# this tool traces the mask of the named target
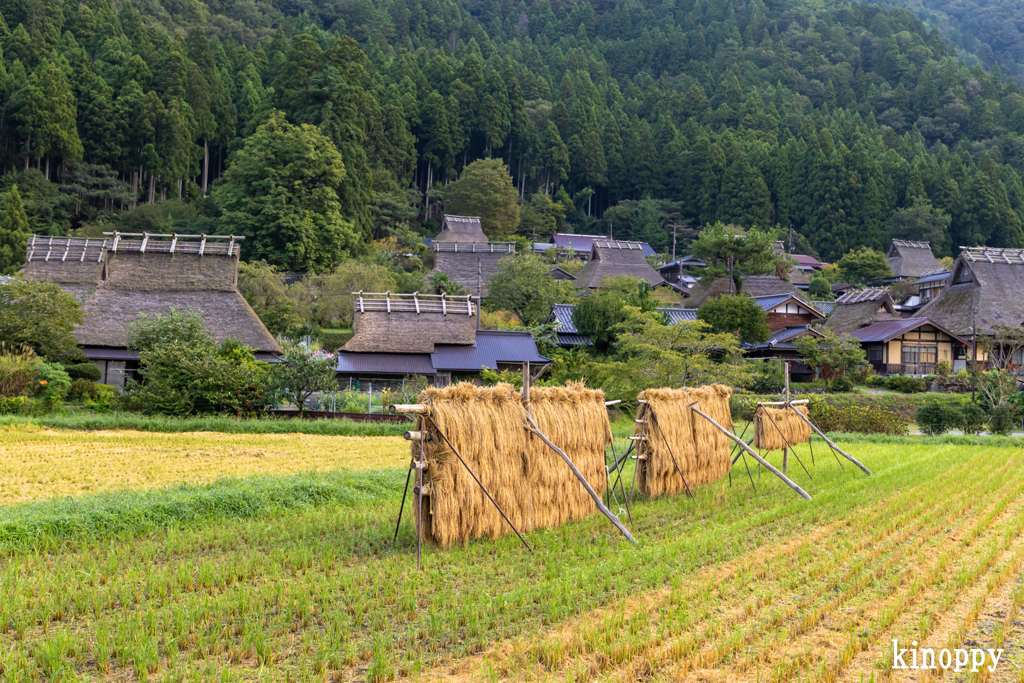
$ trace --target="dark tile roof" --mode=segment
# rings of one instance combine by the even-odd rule
[[[791,258],[797,262],[797,267],[802,268],[810,268],[814,270],[819,270],[829,264],[827,264],[822,262],[810,255],[794,254],[786,254]]]
[[[677,308],[665,307],[655,309],[660,313],[667,313],[672,323],[677,323],[685,321],[692,321],[697,320],[697,308]]]
[[[930,325],[955,338],[963,344],[965,340],[926,318],[905,318],[907,319],[880,321],[865,327],[849,332],[852,336],[865,343],[876,342],[887,342],[919,327],[926,325]]]
[[[878,301],[883,299],[889,294],[885,288],[869,288],[859,291],[848,292],[837,298],[836,304],[852,304],[867,301]]]
[[[918,285],[932,283],[935,282],[942,282],[949,278],[950,271],[943,269],[941,271],[933,273],[927,273],[913,283]]]
[[[552,310],[549,321],[558,323],[558,332],[563,332],[569,334],[578,334],[578,331],[573,322],[572,315],[575,306],[572,304],[554,304]]]
[[[661,271],[667,269],[672,269],[678,267],[706,267],[706,263],[697,257],[690,255],[686,255],[668,263],[656,269],[656,270]]]
[[[812,300],[811,303],[820,311],[827,316],[834,310],[835,306],[835,301],[830,301]]]
[[[355,353],[342,351],[337,354],[337,372],[345,374],[354,373],[399,374],[415,374],[434,375],[436,371],[432,363],[430,354],[423,354]]]
[[[800,325],[798,326],[789,326],[774,333],[769,339],[764,342],[751,344],[745,344],[745,347],[752,350],[766,350],[770,349],[779,350],[796,350],[793,340],[805,334],[811,334],[814,336],[824,336],[809,325]]]
[[[560,346],[590,346],[592,343],[589,336],[576,334],[568,334],[560,332],[556,334],[557,341]]]
[[[470,346],[438,344],[430,356],[433,366],[439,371],[452,371],[477,372],[483,367],[493,370],[497,368],[497,363],[547,363],[551,361],[538,353],[534,339],[530,332],[523,332],[488,330],[479,330],[477,334],[475,344]]]
[[[554,246],[559,248],[570,249],[574,251],[583,253],[591,251],[594,241],[609,241],[608,236],[594,235],[583,235],[563,233],[554,233],[552,240]],[[657,254],[646,242],[637,242],[643,250],[644,258]]]
[[[86,346],[81,348],[82,355],[89,360],[105,360],[120,361],[139,360],[139,351],[124,348],[110,347]],[[279,356],[273,353],[261,352],[255,352],[254,356],[256,360],[266,363],[279,363],[284,362]]]

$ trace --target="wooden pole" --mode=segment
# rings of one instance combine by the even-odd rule
[[[617,470],[617,480],[623,495],[626,506],[627,514],[629,518],[631,526],[633,525],[630,506],[624,487],[621,481],[621,470]],[[616,455],[614,444],[614,438],[612,438],[611,445],[613,456],[613,464],[612,469],[617,469],[615,464],[619,461]],[[610,479],[610,474],[611,470],[606,470],[606,474],[613,496],[614,494],[614,484],[611,484]],[[633,449],[631,445],[629,450]]]
[[[811,500],[811,496],[804,490],[756,453],[747,446],[741,439],[730,432],[712,418],[694,406],[690,405],[691,410],[703,417],[728,437],[736,442],[762,465],[777,476],[799,495],[807,500]]]
[[[392,404],[388,409],[390,413],[408,413],[424,415],[429,414],[429,409],[426,405],[420,404]]]
[[[792,410],[813,429],[829,446],[852,462],[868,475],[872,475],[872,472],[862,464],[837,446],[817,427],[806,417],[798,411],[794,409]]]
[[[421,554],[424,522],[423,521],[423,479],[425,459],[425,450],[424,445],[425,441],[424,434],[426,430],[424,418],[419,418],[420,428],[420,441],[419,466],[417,469],[417,474],[418,484],[417,488],[418,504],[419,513],[418,517],[417,540],[417,570],[421,571]]]
[[[794,452],[794,455],[807,474],[810,479],[813,479],[800,459],[796,452],[795,446],[793,446],[774,420],[769,414],[765,413],[765,415],[785,442],[786,442],[787,446],[783,451],[788,451],[788,448],[792,448]],[[784,461],[784,467],[783,471],[785,472],[785,458]]]
[[[785,394],[784,398],[787,403],[790,401],[790,368],[788,360],[784,360],[783,363],[784,367],[785,389]],[[784,448],[783,461],[783,473],[787,472],[788,458],[788,447]],[[781,429],[780,431],[776,425],[776,429],[781,433]]]
[[[666,446],[672,459],[673,463],[678,474],[680,475],[688,496],[693,500],[694,497],[676,460],[667,439],[659,425],[658,430],[662,437],[662,439]]]
[[[587,491],[600,511],[609,519],[630,542],[637,544],[635,539],[616,516],[605,506],[600,496],[596,493],[583,475],[564,451],[552,442],[541,432],[530,411],[526,405],[526,414],[530,425],[529,429],[560,456]]]

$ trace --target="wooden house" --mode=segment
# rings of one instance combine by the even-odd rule
[[[173,308],[199,311],[216,341],[221,342],[230,337],[248,345],[262,360],[273,361],[281,348],[239,292],[237,286],[240,237],[224,236],[164,234],[133,234],[114,232],[102,240],[34,236],[29,239],[25,278],[55,282],[81,300],[83,322],[76,328],[75,335],[84,356],[97,364],[102,372],[101,383],[122,387],[126,374],[132,374],[138,367],[138,352],[127,348],[129,327],[141,314],[165,314]]]
[[[751,299],[766,312],[766,322],[770,331],[774,333],[789,327],[802,327],[825,320],[826,316],[809,303],[791,294],[780,294],[778,295],[756,296]]]
[[[579,288],[591,290],[598,289],[606,279],[621,276],[629,276],[641,279],[655,287],[667,284],[664,278],[647,263],[642,243],[637,242],[602,240],[593,240],[591,258],[576,274],[574,285]]]
[[[964,344],[965,340],[938,324],[925,318],[908,318],[904,319],[880,321],[852,331],[851,335],[860,340],[866,352],[868,361],[879,375],[905,374],[910,375],[925,375],[934,373],[936,362],[953,360],[955,348]]]
[[[499,260],[515,255],[515,244],[510,242],[490,242],[483,231],[479,217],[444,215],[440,232],[430,245],[435,258],[432,273],[446,273],[452,281],[474,295],[483,297],[487,296],[487,284],[495,272]]]
[[[935,258],[928,242],[909,241],[894,239],[887,254],[887,261],[893,272],[894,279],[899,280],[918,278],[926,274],[938,271],[943,269],[941,265]]]

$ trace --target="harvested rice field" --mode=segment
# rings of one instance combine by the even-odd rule
[[[440,550],[424,547],[422,573],[417,573],[410,509],[393,544],[395,518],[405,479],[403,442],[378,472],[322,473],[327,487],[343,480],[357,493],[285,511],[272,508],[245,518],[206,518],[133,533],[42,536],[28,546],[3,545],[7,526],[37,519],[46,525],[75,513],[75,504],[43,500],[0,508],[0,680],[335,681],[737,681],[1019,681],[1024,659],[1024,479],[1020,448],[954,445],[897,438],[890,443],[840,443],[875,472],[873,478],[838,464],[817,441],[815,464],[800,451],[813,479],[794,466],[789,474],[815,497],[805,502],[768,474],[753,472],[756,493],[741,462],[728,479],[695,488],[695,498],[668,496],[635,502],[632,529],[641,546],[632,547],[600,516],[526,535],[536,554],[529,554],[514,535]],[[936,649],[988,648],[1004,650],[994,672],[894,670],[892,639]],[[21,451],[11,444],[25,435],[0,434],[4,467],[17,470]],[[77,499],[84,507],[108,494],[92,494]],[[53,458],[54,468],[74,461]],[[159,501],[162,488],[146,494]]]
[[[403,466],[408,458],[408,445],[399,437],[339,437],[302,434],[226,434],[210,432],[164,433],[129,431],[82,431],[42,429],[17,425],[0,430],[0,505],[38,499],[98,493],[121,489],[148,489],[186,483],[210,482],[225,477],[242,477],[260,474],[287,474],[311,470],[374,470]]]

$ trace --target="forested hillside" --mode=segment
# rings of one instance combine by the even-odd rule
[[[61,234],[77,229],[95,235],[105,227],[260,233],[246,243],[246,255],[294,269],[325,268],[343,256],[363,253],[370,240],[392,236],[409,243],[436,230],[436,201],[426,196],[480,157],[503,159],[521,197],[521,233],[543,239],[564,216],[569,228],[646,239],[658,250],[670,248],[673,230],[720,221],[745,226],[791,225],[827,261],[859,246],[884,248],[891,236],[932,240],[941,256],[962,245],[1024,246],[1024,93],[995,70],[964,66],[935,31],[905,10],[842,2],[703,0],[551,3],[495,0],[220,1],[15,0],[3,3],[0,133],[4,170],[0,191],[17,187],[33,230]]]

